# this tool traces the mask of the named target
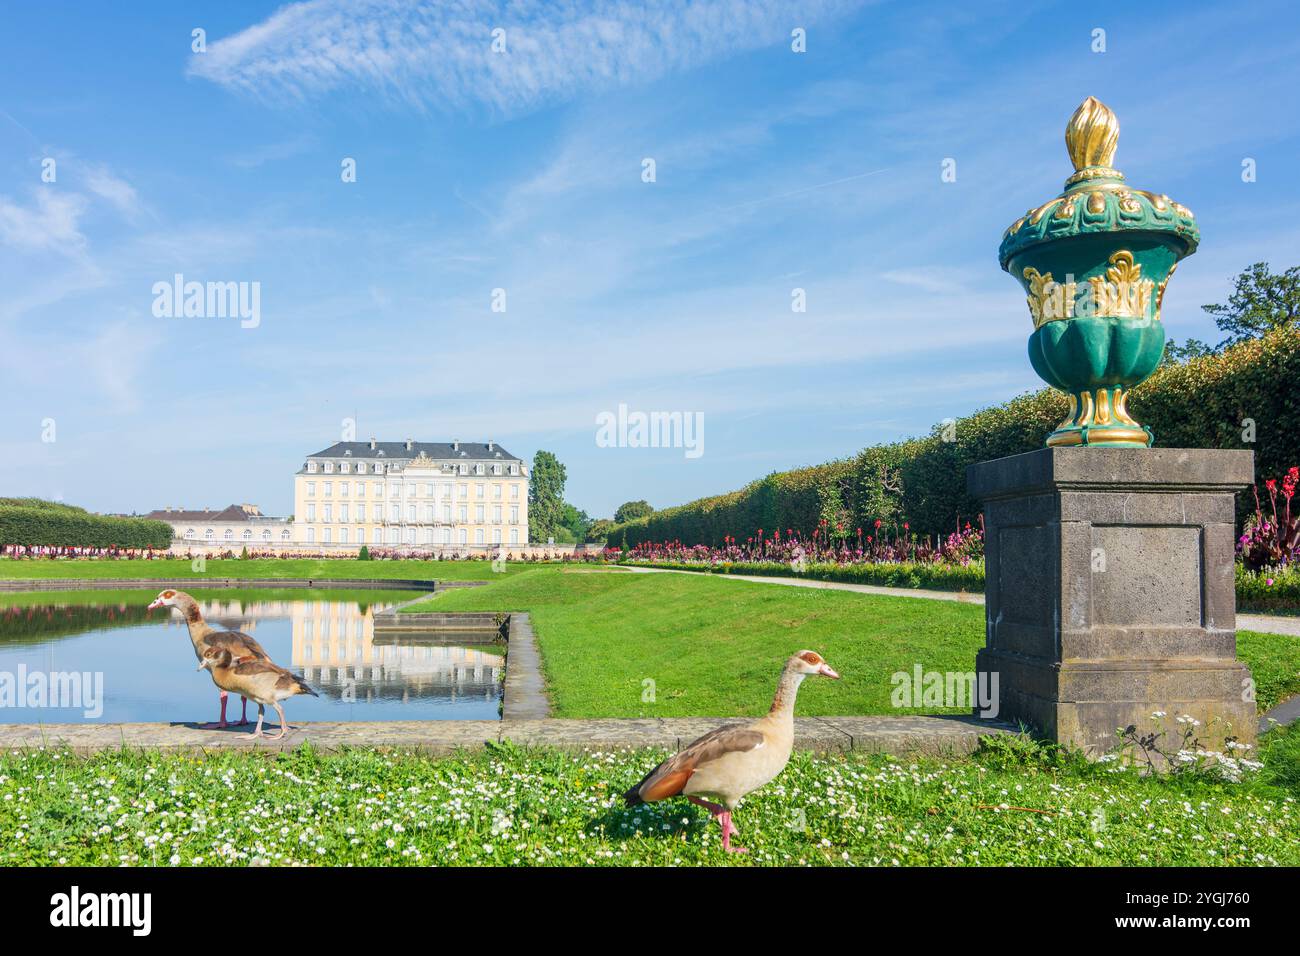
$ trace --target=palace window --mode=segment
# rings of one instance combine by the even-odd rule
[[[332,528],[326,527],[323,533],[323,543],[332,543]]]
[[[307,528],[307,543],[315,543],[316,539],[315,528]]]
[[[334,469],[334,462],[324,462],[324,469],[325,473],[333,473]]]
[[[511,498],[517,500],[519,497],[519,493],[520,485],[516,483],[511,486]]]
[[[184,536],[185,540],[191,540],[195,537],[195,532],[192,528],[186,530]]]
[[[482,483],[477,483],[475,487],[476,487],[476,498],[481,500],[485,498],[485,485]]]
[[[307,463],[307,471],[310,473],[317,473],[317,463],[313,461]]]
[[[459,543],[463,545],[468,543],[468,533],[466,528],[460,528],[459,531]]]
[[[344,503],[340,505],[340,522],[346,522],[349,520],[349,508],[348,504]]]
[[[247,541],[252,539],[253,535],[252,531],[249,529],[244,529],[242,536],[243,540]]]
[[[308,503],[307,508],[307,521],[315,521],[316,515],[316,505],[313,503]]]
[[[484,543],[484,532],[482,528],[478,528],[475,532],[475,543],[480,545]]]
[[[306,484],[308,497],[315,496],[316,492],[316,483],[313,481],[308,481]]]
[[[262,533],[262,539],[267,542],[270,542],[272,539],[272,533],[269,529],[265,529]]]
[[[492,532],[492,540],[493,544],[500,545],[502,542],[502,534],[500,528],[494,528]]]
[[[512,528],[510,531],[510,543],[513,545],[517,545],[519,542],[519,532],[518,528]]]
[[[349,535],[348,529],[345,527],[340,530],[340,543],[347,544]]]
[[[224,532],[223,537],[225,541],[233,540],[233,530],[228,528]]]
[[[477,523],[482,523],[484,519],[484,505],[476,505],[475,514],[475,519]]]
[[[333,482],[324,482],[324,497],[332,497]]]
[[[287,529],[286,529],[281,532],[281,540],[286,541],[290,540],[291,536],[291,532]]]
[[[349,462],[343,462],[340,466],[340,472],[346,474],[350,473],[351,467]]]

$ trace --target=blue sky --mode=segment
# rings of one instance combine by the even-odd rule
[[[1020,290],[995,262],[1001,231],[1026,209],[1056,194],[1070,169],[1061,134],[1072,109],[1089,93],[1115,109],[1122,127],[1117,163],[1134,185],[1167,193],[1196,212],[1204,240],[1167,289],[1163,313],[1170,335],[1217,339],[1201,304],[1226,300],[1230,277],[1257,259],[1281,268],[1300,263],[1296,162],[1300,141],[1300,16],[1286,5],[1007,3],[1002,5],[813,2],[415,4],[314,0],[300,5],[132,3],[128,17],[94,3],[7,9],[0,59],[0,494],[44,495],[111,512],[253,501],[272,514],[290,510],[292,473],[355,415],[358,438],[497,441],[524,458],[546,447],[569,467],[568,499],[597,517],[636,497],[660,507],[736,487],[770,471],[841,457],[1038,386],[1023,350],[1031,326]],[[154,316],[152,286],[179,273],[191,280],[261,283],[261,322]],[[703,413],[705,451],[597,447],[595,416],[618,408]],[[791,312],[791,289],[806,289],[807,312]],[[807,53],[790,50],[793,28],[807,30]],[[357,182],[341,182],[343,158],[356,159]],[[207,52],[192,53],[192,29],[206,30]],[[1241,181],[1244,158],[1256,160],[1257,182]],[[940,180],[944,159],[956,159],[956,182]],[[1094,28],[1106,30],[1106,52],[1092,53]],[[656,182],[642,182],[643,159],[655,159]],[[56,160],[57,181],[42,182],[44,159]],[[506,289],[506,312],[491,311],[496,288]],[[490,50],[499,26],[507,53]]]

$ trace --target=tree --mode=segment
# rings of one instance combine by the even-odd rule
[[[1215,354],[1216,350],[1203,341],[1189,337],[1181,344],[1172,339],[1167,342],[1164,355],[1161,361],[1161,365],[1181,364],[1193,359]]]
[[[1236,277],[1235,286],[1227,305],[1204,305],[1203,310],[1215,317],[1216,325],[1229,336],[1218,348],[1260,336],[1273,329],[1300,326],[1300,266],[1294,266],[1279,275],[1270,274],[1268,263],[1257,262]]]
[[[607,541],[609,530],[615,523],[609,519],[597,519],[592,521],[587,530],[586,541],[590,542]]]
[[[561,526],[573,536],[570,540],[566,535],[565,542],[571,541],[575,543],[582,543],[586,541],[591,520],[585,511],[580,510],[570,503],[565,502],[562,506],[561,513]],[[557,541],[563,540],[557,537]]]
[[[617,509],[614,516],[614,523],[621,523],[650,515],[656,510],[645,500],[627,501]]]
[[[531,541],[545,543],[548,538],[557,537],[558,530],[563,524],[563,495],[567,474],[564,465],[549,451],[539,450],[534,457],[529,486],[529,533]]]

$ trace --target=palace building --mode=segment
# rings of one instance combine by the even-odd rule
[[[526,463],[493,442],[378,442],[372,439],[368,442],[339,442],[308,457],[294,478],[294,540],[300,547],[357,548],[364,544],[370,547],[466,550],[528,545],[528,475]]]
[[[186,510],[169,507],[150,512],[143,517],[167,522],[172,525],[174,532],[174,547],[182,550],[195,547],[237,550],[245,547],[262,549],[283,548],[292,545],[292,527],[288,518],[264,516],[256,506],[249,504],[233,504],[223,509]]]

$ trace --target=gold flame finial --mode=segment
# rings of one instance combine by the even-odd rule
[[[1089,168],[1110,168],[1112,164],[1118,141],[1119,125],[1115,113],[1094,97],[1089,96],[1081,103],[1072,116],[1066,128],[1065,137],[1068,151],[1075,170],[1080,171]]]

